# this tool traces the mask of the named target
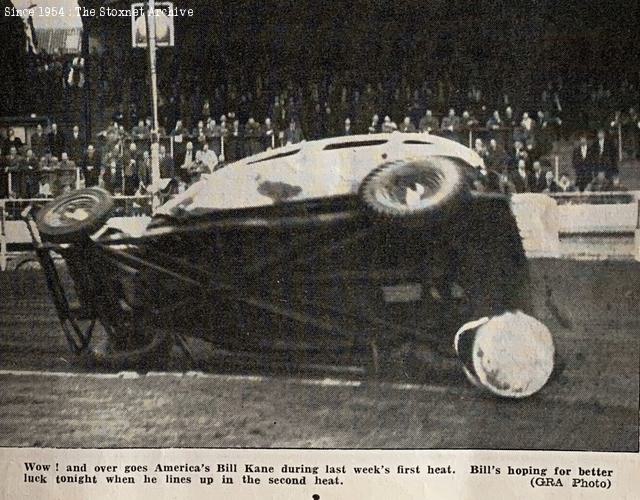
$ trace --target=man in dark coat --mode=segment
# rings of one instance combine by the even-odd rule
[[[268,117],[266,117],[264,123],[261,128],[261,138],[264,151],[265,150],[276,147],[277,146],[276,139],[277,133],[272,123],[271,119]]]
[[[549,170],[545,172],[543,188],[542,188],[541,192],[546,193],[552,193],[559,192],[562,190],[555,181],[554,176],[552,171]]]
[[[133,195],[138,187],[139,181],[139,168],[140,156],[135,142],[131,142],[128,150],[126,150],[123,156],[124,182],[124,195]]]
[[[295,120],[291,120],[289,126],[285,132],[285,145],[300,143],[304,138],[302,132],[298,124]]]
[[[545,175],[542,170],[542,166],[540,160],[533,161],[533,171],[530,178],[532,182],[530,187],[530,191],[537,193],[543,192],[547,185]]]
[[[8,153],[4,158],[3,164],[0,168],[2,172],[3,178],[0,182],[0,193],[1,197],[6,197],[10,195],[17,195],[20,187],[22,178],[20,174],[23,158],[18,154],[16,146],[11,146]]]
[[[82,160],[84,148],[84,142],[79,132],[79,128],[76,124],[73,128],[73,131],[66,145],[66,151],[68,154],[69,159],[77,164]]]
[[[63,152],[60,160],[58,164],[58,176],[56,186],[56,195],[68,192],[75,188],[76,180],[76,164],[70,160],[67,153]]]
[[[38,171],[39,163],[37,158],[35,157],[31,148],[28,148],[23,161],[22,169],[24,177],[24,187],[26,191],[23,196],[27,198],[31,198],[36,196],[38,191]]]
[[[529,167],[530,166],[529,159],[530,161],[529,155],[522,142],[516,139],[513,144],[513,148],[509,153],[506,158],[506,164],[507,168],[511,171],[515,171],[518,165],[520,160],[524,160],[526,165]]]
[[[31,148],[35,157],[38,159],[42,158],[46,154],[48,147],[48,137],[44,134],[42,125],[38,123],[35,133],[31,137]]]
[[[603,170],[607,179],[610,179],[618,174],[618,170],[616,154],[616,149],[612,140],[607,137],[604,130],[600,129],[597,133],[597,139],[591,146],[591,158],[590,158],[594,173],[594,175]]]
[[[82,168],[85,181],[85,186],[88,187],[97,186],[100,174],[101,160],[100,154],[95,150],[93,145],[89,143],[89,145],[83,159]]]
[[[51,124],[51,131],[48,135],[48,144],[49,150],[53,156],[59,159],[64,151],[66,151],[66,142],[64,134],[58,130],[58,127],[56,123]]]
[[[582,135],[580,138],[578,146],[574,149],[572,157],[572,165],[574,169],[576,177],[576,187],[583,192],[586,187],[591,181],[593,177],[593,168],[591,162],[591,157],[586,136]]]
[[[532,191],[533,182],[531,174],[526,167],[526,162],[524,159],[520,159],[518,163],[517,170],[511,174],[509,178],[511,182],[515,188],[515,193],[523,193]]]
[[[422,118],[419,123],[419,128],[421,132],[430,133],[439,131],[439,124],[438,119],[433,116],[431,110],[427,109],[424,116]]]
[[[165,145],[160,145],[159,153],[160,178],[173,178],[175,175],[175,163],[172,157],[167,154]]]
[[[20,153],[23,144],[20,138],[16,136],[13,128],[9,128],[7,137],[5,141],[2,149],[4,155],[9,155],[11,148],[15,148]]]
[[[250,117],[247,122],[245,126],[245,151],[247,155],[251,155],[256,154],[264,150],[262,146],[261,137],[261,128],[259,123],[257,123],[253,117]]]

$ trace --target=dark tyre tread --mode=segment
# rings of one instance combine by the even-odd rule
[[[37,227],[43,238],[49,241],[61,243],[71,243],[83,240],[101,227],[111,214],[114,206],[113,198],[105,189],[93,187],[73,191],[58,197],[49,203],[37,213],[36,218]],[[65,207],[83,199],[87,200],[85,206],[88,216],[82,220],[67,220],[56,225],[52,224],[50,220],[54,213],[62,211]]]
[[[464,174],[461,168],[450,159],[445,157],[433,157],[431,158],[408,158],[386,162],[373,169],[363,180],[359,189],[359,196],[368,209],[377,215],[386,218],[403,218],[424,215],[429,213],[438,214],[451,210],[461,198],[465,188]],[[394,171],[411,166],[412,164],[426,172],[430,169],[435,175],[441,178],[448,178],[450,185],[442,197],[438,202],[428,206],[412,207],[399,203],[394,207],[381,203],[375,196],[378,187],[384,184],[388,175]],[[442,183],[438,188],[443,189]]]

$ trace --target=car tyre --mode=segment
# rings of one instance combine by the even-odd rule
[[[45,240],[54,242],[65,243],[71,243],[81,241],[101,227],[111,214],[114,204],[112,196],[104,189],[93,187],[73,191],[58,197],[49,203],[38,212],[35,219],[39,231]]]
[[[360,186],[359,195],[364,204],[376,215],[388,218],[421,216],[430,214],[436,216],[446,215],[455,210],[466,191],[465,175],[461,166],[453,159],[446,157],[431,157],[427,158],[404,159],[388,162],[377,167],[366,176]]]

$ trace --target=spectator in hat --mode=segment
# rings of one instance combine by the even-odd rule
[[[56,158],[52,156],[50,152],[48,152],[39,160],[39,168],[41,184],[46,185],[50,195],[54,195],[55,188],[57,181],[57,169],[58,163]]]
[[[322,138],[324,135],[324,121],[323,110],[319,102],[315,102],[312,112],[311,110],[307,115],[307,119],[305,123],[305,127],[311,140],[316,140]]]
[[[502,121],[503,126],[504,126],[510,129],[514,129],[517,125],[515,115],[511,106],[507,106],[505,109],[504,118]]]

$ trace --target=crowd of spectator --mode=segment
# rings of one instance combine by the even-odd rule
[[[511,96],[503,93],[497,106],[490,107],[481,89],[473,84],[464,92],[438,81],[435,90],[425,83],[417,88],[403,83],[391,88],[382,83],[359,85],[336,84],[336,79],[299,85],[288,83],[274,89],[267,79],[258,78],[250,91],[240,91],[233,85],[215,87],[212,95],[203,95],[198,85],[187,85],[194,90],[188,93],[172,88],[170,99],[160,98],[160,178],[167,180],[159,187],[179,192],[204,173],[211,172],[223,164],[264,150],[302,141],[334,136],[398,131],[437,134],[468,144],[473,139],[473,147],[484,160],[485,166],[479,180],[479,188],[515,192],[529,192],[615,189],[619,187],[616,147],[608,133],[624,127],[625,146],[631,154],[637,154],[640,118],[633,105],[623,114],[602,106],[613,97],[601,85],[588,94],[593,107],[585,113],[593,119],[597,115],[598,133],[592,145],[583,134],[573,155],[574,181],[566,174],[552,171],[545,159],[555,141],[566,134],[567,113],[562,82],[548,83],[535,103],[519,109]],[[150,157],[151,121],[134,102],[126,108],[116,105],[110,125],[87,142],[78,124],[64,132],[53,122],[46,130],[40,125],[24,146],[11,130],[2,145],[2,161],[0,171],[0,197],[55,196],[79,185],[104,187],[114,193],[130,195],[146,191],[151,183],[151,161]],[[77,56],[63,64],[55,59],[42,70],[53,73],[64,89],[81,88],[84,84],[84,61]],[[619,102],[627,102],[637,89],[625,81],[617,95]]]

